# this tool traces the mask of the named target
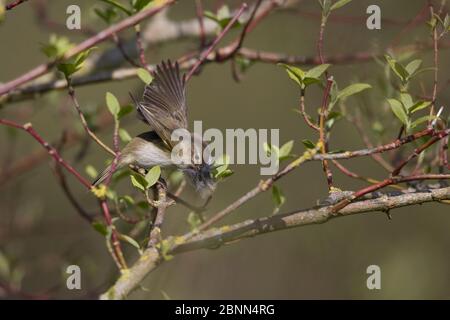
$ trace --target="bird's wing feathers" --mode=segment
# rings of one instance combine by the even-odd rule
[[[167,144],[172,145],[171,136],[173,130],[180,128],[187,128],[187,116],[185,92],[185,77],[180,75],[178,63],[172,64],[169,59],[167,63],[163,62],[157,66],[153,81],[145,87],[142,101],[137,104],[138,118],[148,123],[151,127],[160,137]]]

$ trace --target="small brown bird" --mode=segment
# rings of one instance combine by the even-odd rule
[[[145,87],[142,100],[138,102],[132,97],[136,106],[138,118],[150,126],[151,130],[141,134],[131,140],[123,149],[117,163],[116,170],[131,165],[146,169],[157,165],[163,167],[175,167],[181,170],[203,198],[209,197],[215,189],[216,183],[212,174],[212,167],[209,156],[203,157],[202,148],[198,148],[199,145],[204,146],[204,142],[197,136],[192,133],[190,141],[173,141],[171,137],[174,130],[188,128],[185,86],[185,75],[181,76],[178,63],[172,64],[169,59],[168,63],[163,62],[156,67],[153,81]],[[179,150],[190,150],[190,161],[183,163],[174,160],[172,152],[177,145]],[[94,187],[100,184],[111,174],[111,166],[108,166],[93,183]],[[180,149],[179,143],[183,144]]]

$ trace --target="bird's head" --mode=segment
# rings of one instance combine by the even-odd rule
[[[215,190],[216,186],[216,182],[213,176],[213,166],[207,163],[203,162],[203,163],[196,165],[191,165],[184,169],[183,170],[187,177],[189,182],[193,185],[197,192],[200,194],[201,198],[206,199],[210,197]]]

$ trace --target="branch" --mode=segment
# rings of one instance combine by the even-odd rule
[[[316,65],[320,64],[319,58],[314,56],[288,55],[284,53],[265,51],[244,47],[236,52],[236,55],[247,59],[251,61],[272,64],[283,63],[295,65]],[[57,90],[62,90],[66,88],[67,84],[65,80],[49,80],[49,81],[34,83],[23,88],[19,88],[7,94],[0,97],[0,104],[23,101],[24,100],[35,98],[37,94],[42,94]],[[137,76],[137,68],[119,68],[118,69],[106,71],[100,71],[90,74],[73,78],[72,83],[74,87],[109,81],[119,81],[128,79]],[[375,53],[367,51],[345,54],[338,54],[326,57],[327,63],[333,64],[366,63],[372,61],[377,58],[382,58],[385,53]],[[232,47],[228,46],[214,51],[206,58],[205,62],[215,62],[217,57],[227,57],[231,58],[230,53],[234,48],[234,44]],[[400,53],[409,50],[414,51],[418,51],[432,48],[432,44],[426,44],[422,43],[411,46],[405,46],[397,48],[396,53]],[[196,60],[191,58],[186,61],[178,60],[182,69],[188,69],[192,67]],[[440,44],[440,48],[445,49],[450,48],[450,42]],[[154,70],[155,65],[148,65],[146,69]]]
[[[21,4],[29,0],[16,0],[12,2],[13,3],[8,4],[5,6],[5,10],[11,10]]]
[[[38,148],[26,156],[20,157],[22,158],[16,160],[12,165],[7,168],[3,168],[0,172],[0,188],[10,180],[11,178],[16,177],[28,171],[37,167],[41,163],[48,158],[48,151],[41,148]],[[85,137],[85,136],[80,133],[76,130],[67,131],[66,136],[65,148],[73,147],[74,146]],[[112,119],[111,115],[108,111],[104,111],[98,115],[98,120],[95,126],[99,128],[104,128],[108,126],[112,123]],[[57,144],[57,141],[51,144]],[[105,110],[106,108],[100,109]]]
[[[189,72],[186,77],[186,81],[190,81],[189,80],[195,72],[208,56],[221,40],[228,32],[231,28],[237,21],[247,7],[247,3],[243,3],[238,11],[221,32],[215,39],[211,45],[204,51],[202,53],[199,59],[194,65]]]
[[[46,149],[48,154],[55,159],[58,164],[61,165],[68,171],[84,186],[89,190],[91,189],[91,183],[87,179],[80,175],[78,171],[77,171],[61,157],[57,150],[53,147],[40,136],[33,128],[31,123],[27,123],[23,125],[4,119],[0,119],[0,124],[4,125],[18,129],[21,129],[27,132],[38,142]]]
[[[112,36],[112,35],[137,24],[142,20],[155,14],[160,11],[165,7],[174,3],[176,0],[167,0],[164,4],[158,7],[145,10],[142,11],[133,16],[131,16],[112,26],[100,32],[94,36],[84,41],[67,51],[62,58],[54,60],[45,64],[40,65],[22,75],[15,79],[0,86],[0,96],[8,93],[14,89],[47,73],[57,64],[63,61],[65,61],[86,50],[102,42]]]
[[[66,79],[68,87],[68,93],[80,118],[83,127],[86,132],[93,141],[94,141],[106,151],[115,157],[116,153],[104,143],[94,132],[90,129],[86,119],[82,111],[74,90],[73,86],[71,84],[71,78],[67,77]]]
[[[424,192],[406,193],[395,196],[386,195],[375,199],[370,199],[350,204],[337,214],[332,213],[333,206],[318,207],[251,220],[248,220],[228,226],[208,230],[197,234],[186,241],[184,237],[178,237],[171,240],[176,243],[167,253],[174,254],[206,248],[216,248],[224,244],[235,242],[239,240],[271,232],[284,230],[307,225],[324,223],[334,218],[377,211],[385,211],[397,208],[430,202],[450,199],[450,187],[445,188],[433,189]],[[107,292],[101,295],[100,299],[124,299],[139,285],[141,281],[163,261],[161,256],[156,248],[148,248],[137,262],[124,274],[118,280]]]

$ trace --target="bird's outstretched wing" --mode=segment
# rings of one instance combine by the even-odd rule
[[[178,63],[172,64],[169,59],[167,62],[161,62],[156,68],[153,81],[145,87],[142,101],[136,104],[139,118],[150,125],[151,127],[166,144],[173,146],[175,142],[171,140],[172,131],[179,128],[187,128],[187,112],[185,92],[185,75],[181,76]]]

